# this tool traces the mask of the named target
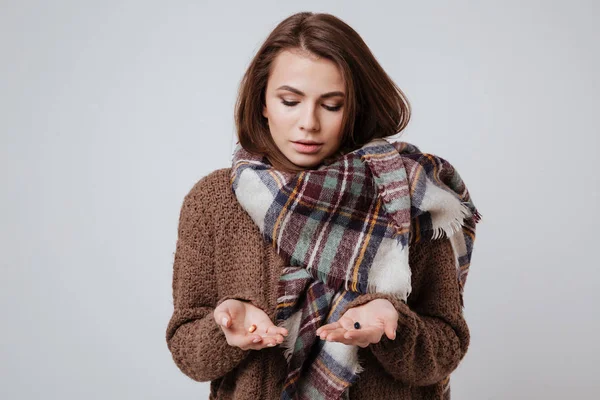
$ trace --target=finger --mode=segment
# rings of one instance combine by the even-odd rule
[[[328,341],[340,341],[345,340],[344,335],[344,334],[348,331],[343,328],[340,328],[333,330],[328,333],[325,339]]]
[[[231,345],[239,347],[243,349],[252,349],[262,342],[263,338],[259,335],[236,335],[234,339],[231,341]]]
[[[333,330],[339,328],[341,328],[341,324],[338,322],[334,322],[329,324],[324,325],[317,329],[317,334],[319,334],[324,330]]]
[[[393,340],[396,338],[397,326],[398,325],[397,320],[394,320],[387,323],[386,323],[385,328],[385,332],[386,336],[391,340]]]
[[[253,332],[256,334],[260,334],[263,338],[272,337],[279,338],[279,337],[283,338],[282,330],[279,328],[273,325],[265,327],[266,326],[262,325],[257,327],[257,329]],[[284,332],[288,333],[286,332],[288,331],[283,331]]]
[[[277,344],[279,344],[283,343],[284,339],[283,335],[279,334],[275,334],[277,335],[271,335],[265,336],[267,335],[262,335],[263,340],[268,339],[269,342],[273,341]]]
[[[333,332],[342,332],[342,336],[345,331],[346,331],[343,327],[339,326],[340,327],[329,329],[325,329],[321,330],[319,334],[320,338],[324,340],[325,339]]]
[[[347,345],[351,345],[355,344],[355,341],[348,339],[344,338],[343,334],[335,334],[337,335],[329,336],[327,337],[326,341],[329,342],[338,342]]]
[[[222,312],[217,312],[214,317],[217,324],[223,327],[227,328],[231,327],[232,319],[228,311],[220,311]]]
[[[276,325],[273,325],[266,328],[266,334],[269,335],[278,335],[287,336],[288,332],[287,329],[275,326]]]
[[[282,332],[288,332],[277,327],[273,325],[266,327],[258,327],[254,333],[260,334],[263,339],[268,338],[273,338],[277,344],[282,343],[284,339]]]
[[[279,344],[274,337],[262,337],[260,342],[251,344],[251,348],[254,350],[260,350],[265,348],[269,348],[277,346]]]
[[[349,339],[360,341],[364,341],[369,339],[371,335],[367,330],[357,330],[353,331],[346,331],[344,334],[344,338]]]
[[[220,305],[215,308],[215,314],[221,313],[223,312],[227,314],[231,319],[231,320],[235,319],[238,314],[243,310],[243,303],[237,300],[233,299],[224,300]]]
[[[371,327],[358,330],[352,330],[348,331],[344,334],[344,338],[354,340],[352,341],[361,342],[376,343],[380,341],[383,331],[379,328],[374,327]]]
[[[288,329],[285,328],[280,326],[276,326],[279,328],[279,332],[277,332],[283,335],[283,336],[287,336],[289,333]]]
[[[351,338],[346,338],[344,334],[343,336],[334,335],[330,340],[328,337],[327,341],[337,342],[342,343],[346,345],[356,345],[363,348],[367,347],[367,346],[372,343],[368,340],[362,340],[358,338],[353,337]]]
[[[270,348],[279,344],[271,339],[266,340],[262,337],[258,337],[250,341],[245,339],[239,347],[245,350],[261,350],[265,348]]]

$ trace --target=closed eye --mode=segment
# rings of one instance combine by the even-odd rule
[[[339,111],[342,107],[342,105],[332,107],[324,104],[322,106],[326,109],[330,111],[335,112]],[[282,104],[283,104],[289,107],[292,107],[298,104],[300,102],[290,102],[283,100],[282,99]]]

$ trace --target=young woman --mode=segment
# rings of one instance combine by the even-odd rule
[[[401,131],[409,121],[410,108],[405,96],[386,74],[355,30],[332,15],[303,12],[288,17],[273,30],[251,63],[242,81],[235,115],[239,141],[230,168],[219,169],[198,181],[185,198],[181,210],[173,276],[174,311],[167,329],[167,343],[177,367],[195,381],[211,381],[211,399],[449,399],[449,376],[464,356],[469,344],[469,331],[462,314],[462,290],[468,269],[478,215],[459,176],[448,162],[404,142],[391,143],[383,139]]]

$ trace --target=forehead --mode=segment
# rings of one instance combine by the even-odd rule
[[[295,52],[284,50],[277,56],[272,65],[268,86],[272,91],[284,84],[298,88],[309,95],[313,94],[317,96],[324,92],[336,90],[344,91],[344,83],[342,75],[338,67],[333,61],[323,58],[317,58],[313,55],[305,55]]]

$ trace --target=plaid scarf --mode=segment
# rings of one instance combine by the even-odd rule
[[[481,217],[473,204],[463,181],[449,162],[434,155],[423,153],[415,146],[406,142],[390,142],[384,139],[375,139],[358,149],[322,164],[317,168],[291,173],[275,170],[265,157],[252,155],[237,144],[232,157],[231,185],[238,201],[257,225],[264,238],[284,257],[286,265],[279,280],[276,323],[288,329],[289,333],[282,344],[288,365],[288,371],[280,399],[347,399],[349,386],[355,382],[362,369],[357,358],[358,347],[335,342],[320,341],[315,332],[322,325],[337,321],[346,305],[362,294],[374,292],[388,293],[406,302],[411,290],[411,274],[408,258],[410,244],[416,241],[449,237],[454,251],[461,299],[468,272],[475,235],[475,225]]]

